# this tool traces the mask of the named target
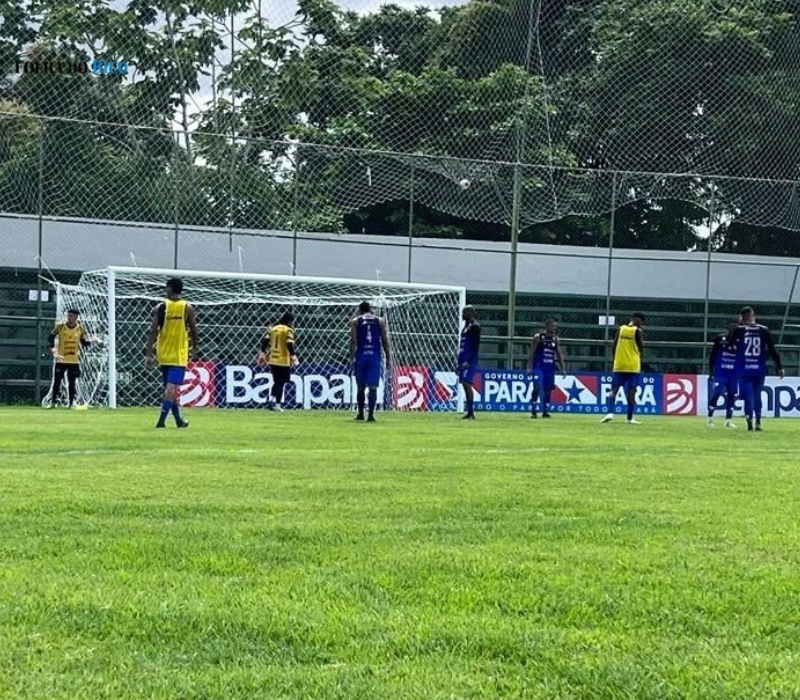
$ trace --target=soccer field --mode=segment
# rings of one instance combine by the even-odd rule
[[[190,430],[153,430],[157,409],[77,412],[0,408],[2,555],[0,596],[0,698],[48,700],[86,698],[427,700],[450,698],[632,699],[793,698],[800,694],[799,461],[796,454],[800,422],[767,420],[763,434],[707,428],[697,419],[643,418],[641,427],[573,415],[534,422],[525,415],[482,415],[473,423],[452,415],[381,414],[377,425],[351,423],[349,414],[331,412],[189,411]]]

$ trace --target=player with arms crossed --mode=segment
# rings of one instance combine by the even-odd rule
[[[294,317],[292,313],[286,312],[280,318],[277,324],[269,328],[262,340],[260,353],[258,357],[258,365],[268,364],[273,380],[270,402],[267,406],[269,410],[283,411],[282,405],[285,386],[290,382],[292,368],[297,367],[299,363],[296,355],[293,325]]]
[[[381,373],[382,358],[381,351],[385,354],[387,373],[391,364],[391,350],[386,321],[374,315],[370,304],[364,300],[358,307],[359,315],[350,321],[350,361],[354,371],[357,387],[357,421],[364,421],[365,402],[367,406],[367,422],[375,422],[374,412],[377,402]]]
[[[735,402],[738,392],[737,361],[737,349],[735,343],[731,339],[739,325],[741,319],[734,319],[730,324],[728,333],[722,333],[716,337],[713,344],[709,361],[710,368],[708,414],[707,423],[709,427],[714,427],[713,417],[720,398],[724,397],[725,412],[726,416],[725,428],[734,428],[735,426],[732,420]]]
[[[542,418],[552,417],[548,411],[552,392],[555,387],[555,373],[557,364],[563,376],[565,374],[564,361],[560,341],[557,335],[557,321],[553,318],[548,318],[545,322],[545,329],[535,335],[532,340],[527,370],[534,375],[534,380],[531,402],[532,407],[531,418],[537,419],[537,406],[540,394],[542,401]]]
[[[458,379],[465,393],[466,405],[465,419],[474,419],[474,391],[473,384],[478,365],[481,336],[481,327],[475,320],[475,310],[473,306],[469,305],[464,307],[462,314],[464,325],[461,331],[458,359]]]
[[[97,338],[88,336],[83,326],[78,322],[79,312],[75,309],[69,309],[67,313],[66,322],[56,324],[48,339],[48,346],[55,360],[50,407],[54,406],[59,396],[64,376],[67,376],[68,402],[69,408],[75,408],[77,399],[77,381],[80,376],[80,356],[82,348],[86,348],[99,342]]]
[[[643,314],[637,312],[632,315],[629,323],[620,327],[616,336],[613,347],[614,360],[612,386],[607,414],[600,422],[605,423],[613,420],[615,399],[620,389],[624,387],[627,403],[627,423],[635,425],[640,424],[634,418],[636,392],[641,372],[641,362],[644,352],[643,333],[642,329],[645,323],[645,318]]]
[[[195,312],[192,306],[182,297],[183,288],[182,279],[172,278],[166,282],[166,300],[157,306],[153,313],[152,320],[147,342],[146,359],[146,367],[151,368],[156,360],[161,368],[165,390],[159,419],[155,428],[165,428],[165,420],[171,411],[178,428],[187,428],[190,424],[181,416],[178,398],[178,390],[183,383],[186,370],[190,358],[197,351],[198,337]]]
[[[761,419],[762,415],[762,392],[767,374],[767,356],[771,357],[779,377],[784,378],[784,372],[779,354],[768,328],[756,323],[755,311],[749,305],[740,311],[741,323],[729,336],[729,341],[736,345],[737,353],[737,368],[740,392],[743,397],[748,431],[762,431]]]

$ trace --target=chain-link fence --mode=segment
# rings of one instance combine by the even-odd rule
[[[716,218],[713,193],[703,208],[707,220],[695,223],[692,251],[679,236],[663,242],[664,250],[636,250],[637,240],[649,234],[647,223],[624,207],[611,208],[631,185],[621,174],[603,174],[609,181],[607,215],[546,224],[557,237],[584,227],[584,235],[606,245],[555,245],[539,242],[534,236],[489,235],[485,241],[427,236],[416,229],[413,213],[440,174],[427,170],[428,189],[420,187],[420,168],[413,160],[404,170],[396,163],[385,179],[376,160],[361,174],[379,184],[384,197],[391,180],[393,202],[402,201],[409,218],[394,236],[359,233],[311,233],[303,224],[302,212],[312,211],[314,203],[303,199],[318,189],[289,196],[295,219],[269,221],[284,229],[248,229],[238,225],[212,226],[210,192],[193,195],[194,180],[181,171],[169,172],[148,194],[161,216],[152,215],[154,221],[136,222],[120,208],[121,192],[112,203],[103,194],[82,209],[86,190],[77,184],[50,185],[56,177],[42,148],[29,163],[35,172],[26,178],[35,192],[25,195],[33,212],[2,215],[3,248],[0,254],[0,285],[4,290],[3,385],[21,387],[20,396],[37,394],[48,380],[48,364],[41,352],[55,311],[47,278],[71,281],[79,271],[112,265],[249,272],[467,285],[485,327],[485,364],[516,368],[525,365],[528,339],[549,315],[558,318],[572,369],[606,369],[609,362],[609,341],[616,323],[624,322],[633,310],[648,314],[648,362],[655,371],[698,372],[705,368],[708,344],[745,302],[755,305],[761,319],[773,328],[791,367],[798,366],[797,285],[800,258],[741,255],[725,251],[723,237],[730,228]],[[500,186],[485,196],[482,213],[513,199]],[[225,205],[228,210],[247,211],[249,200],[238,199]],[[240,192],[246,189],[234,173],[231,180]],[[454,198],[473,188],[458,184]],[[186,201],[203,201],[202,207],[183,207]],[[339,202],[338,195],[328,193],[326,202]],[[358,210],[366,199],[348,204]],[[64,194],[64,188],[75,186],[74,195]],[[794,235],[785,231],[775,241]]]

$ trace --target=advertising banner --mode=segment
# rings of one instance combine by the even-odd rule
[[[555,388],[551,395],[550,411],[554,413],[603,414],[607,411],[612,389],[612,376],[607,373],[577,373],[564,376],[556,373]],[[486,370],[481,372],[476,399],[476,409],[490,411],[520,412],[530,410],[533,385],[531,375],[521,370]],[[663,414],[663,380],[661,375],[642,374],[636,394],[637,414]],[[627,401],[623,391],[619,391],[614,400],[613,410],[616,414],[626,412]]]
[[[267,406],[273,381],[267,368],[254,365],[196,362],[189,365],[180,394],[181,405],[189,407],[224,407],[255,408]],[[391,376],[381,380],[378,393],[378,407],[389,401],[394,410],[435,411],[455,411],[463,394],[456,371],[417,366],[402,366],[393,369]],[[637,414],[684,416],[705,415],[711,390],[708,375],[668,374],[642,374],[636,396]],[[351,408],[356,402],[356,383],[346,364],[306,364],[294,372],[284,394],[284,405],[288,408]],[[525,412],[530,410],[533,385],[531,375],[522,370],[479,370],[474,381],[476,410],[492,412]],[[551,413],[595,414],[600,415],[606,412],[611,392],[612,377],[610,373],[584,372],[563,376],[557,373],[550,408]],[[767,377],[762,395],[764,417],[800,417],[800,378]],[[614,413],[625,414],[627,401],[621,390],[614,399]],[[735,415],[742,415],[743,401],[737,398]]]
[[[180,391],[181,405],[194,407],[209,406],[244,408],[255,408],[267,406],[273,382],[268,368],[255,365],[197,362],[190,364]],[[347,365],[322,365],[306,364],[302,370],[292,375],[290,382],[284,389],[284,406],[288,408],[348,408],[356,403],[356,383]],[[384,381],[378,388],[378,406],[384,405]]]
[[[787,377],[783,379],[776,377],[767,377],[762,394],[762,408],[764,417],[783,418],[800,418],[800,377]],[[706,415],[708,401],[713,390],[710,386],[709,376],[700,374],[697,378],[699,397],[697,415]],[[743,416],[743,402],[741,398],[736,399],[734,415]],[[721,411],[724,406],[724,400],[720,399],[718,403]]]

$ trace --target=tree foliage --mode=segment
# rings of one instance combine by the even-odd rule
[[[547,167],[527,171],[523,183],[521,240],[588,245],[608,244],[611,171],[674,174],[668,185],[642,175],[618,186],[617,243],[631,247],[688,249],[694,247],[708,215],[707,185],[717,177],[718,211],[728,223],[714,242],[723,249],[756,252],[762,242],[787,255],[797,248],[780,229],[760,231],[747,224],[778,221],[741,186],[719,181],[719,176],[797,181],[800,162],[800,35],[797,0],[742,0],[730,5],[714,0],[470,0],[462,6],[436,9],[385,4],[371,14],[356,14],[329,0],[299,0],[296,18],[282,26],[271,25],[257,7],[241,0],[130,0],[125,6],[105,0],[40,0],[33,9],[19,0],[0,0],[0,210],[34,212],[40,162],[44,163],[45,214],[150,221],[260,229],[283,228],[406,234],[408,227],[408,197],[414,188],[416,233],[501,240],[508,237],[513,163]],[[125,59],[133,69],[128,76],[18,71],[20,61],[43,64],[59,59],[76,63]],[[219,61],[231,51],[230,26],[235,26],[232,60]],[[173,123],[193,130],[176,138]],[[213,78],[214,100],[206,99]],[[784,206],[778,195],[769,206]]]

